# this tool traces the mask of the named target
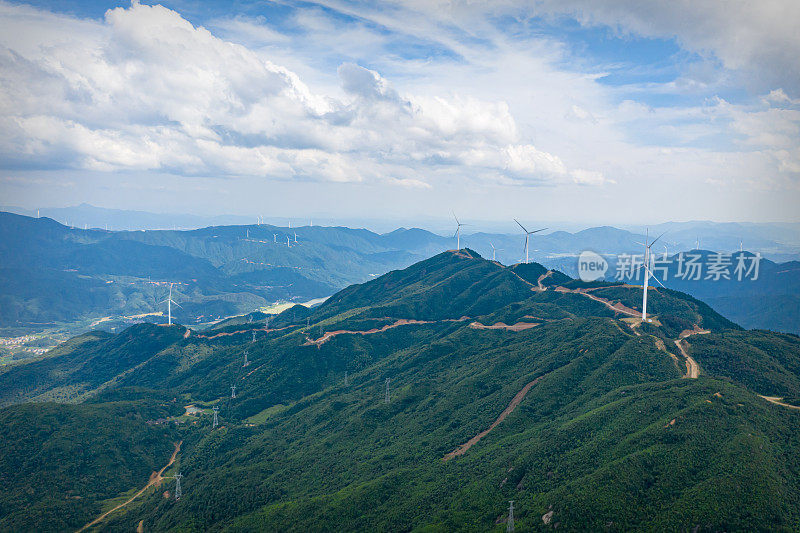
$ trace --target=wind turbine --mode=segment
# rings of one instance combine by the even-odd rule
[[[494,245],[491,242],[490,245],[493,251],[493,254],[492,261],[496,261],[496,251],[499,249],[496,249]],[[502,251],[502,249],[499,250]]]
[[[297,235],[295,231],[294,236],[294,242],[297,243]]]
[[[644,243],[636,243],[645,246],[645,251],[643,264],[644,270],[643,296],[642,311],[642,321],[647,323],[647,304],[649,280],[651,276],[663,287],[666,288],[652,273],[651,266],[653,257],[651,251],[651,246],[665,234],[663,233],[658,237],[648,244],[649,234],[649,228],[646,231],[646,238]]]
[[[291,247],[291,241],[289,236],[287,234],[287,247]]]
[[[743,252],[743,242],[740,238],[740,253]]]
[[[460,250],[460,229],[463,225],[467,225],[466,224],[460,223],[453,211],[452,213],[457,224],[457,229],[454,235],[457,239],[457,250]]]
[[[171,305],[174,304],[179,307],[182,307],[178,304],[172,298],[172,291],[173,283],[170,283],[169,297],[165,300],[160,303],[167,303],[168,305],[168,325],[172,325],[171,314]]]
[[[700,240],[698,235],[696,238],[696,245],[695,249],[698,250],[700,249]]]
[[[514,219],[517,224],[522,228],[525,233],[525,264],[529,263],[529,235],[540,232],[545,230],[548,228],[544,228],[537,230],[533,231],[529,231],[516,219]]]

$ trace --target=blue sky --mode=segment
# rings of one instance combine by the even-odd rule
[[[770,221],[800,220],[800,72],[796,62],[800,41],[794,26],[800,7],[791,1],[676,3],[625,0],[501,1],[488,3],[400,0],[377,3],[327,0],[320,2],[0,2],[0,191],[6,203],[29,208],[91,203],[105,207],[193,213],[221,213],[407,219],[459,211],[465,219],[498,220],[516,216],[533,220],[566,220],[593,223],[642,223],[694,219]]]

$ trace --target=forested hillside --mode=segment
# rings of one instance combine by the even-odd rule
[[[180,439],[183,443],[176,461],[159,483],[94,525],[97,530],[189,530],[362,530],[503,530],[508,500],[515,500],[517,530],[701,530],[713,531],[796,530],[800,519],[800,339],[791,335],[744,331],[698,300],[673,290],[651,289],[651,323],[638,320],[641,288],[603,283],[583,284],[536,264],[505,267],[467,249],[446,253],[341,291],[313,310],[298,305],[276,316],[254,315],[204,331],[143,324],[119,334],[93,333],[73,340],[54,355],[0,372],[4,404],[56,398],[73,403],[58,409],[93,409],[103,405],[131,405],[134,418],[167,420],[159,444],[162,456]],[[69,505],[65,515],[85,517],[87,508],[99,515],[108,506],[84,501]],[[25,408],[42,417],[54,404],[25,403],[4,408],[4,417]],[[99,465],[63,461],[63,468],[86,469],[90,485]],[[63,525],[39,510],[43,530],[58,530]],[[143,489],[149,476],[140,475],[118,492]],[[184,475],[182,499],[171,497],[178,469]],[[211,427],[213,406],[219,408],[220,427]],[[184,404],[200,409],[197,415],[181,415]],[[6,484],[4,499],[16,499],[16,489]],[[53,466],[44,460],[33,477]]]

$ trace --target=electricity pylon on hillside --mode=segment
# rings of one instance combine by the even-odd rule
[[[175,497],[175,501],[180,500],[180,499],[182,495],[181,480],[183,476],[180,472],[174,476],[176,480]]]
[[[513,501],[509,501],[510,506],[509,507],[509,514],[507,522],[506,531],[509,532],[514,532],[515,528],[514,521],[514,513],[513,515],[514,510]]]
[[[386,378],[385,383],[385,402],[386,404],[390,403],[390,391],[389,393],[390,378]]]
[[[212,410],[213,410],[213,416],[212,429],[216,428],[219,424],[218,419],[218,414],[219,408],[218,406],[214,406]]]

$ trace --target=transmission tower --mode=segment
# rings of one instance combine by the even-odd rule
[[[506,531],[508,532],[512,532],[515,530],[514,521],[514,513],[513,515],[514,510],[513,501],[509,501],[510,506],[509,507],[509,514],[507,522]]]
[[[236,397],[236,386],[235,384],[231,386],[231,399],[235,399]]]
[[[344,384],[346,388],[349,385],[348,380],[348,373],[349,372],[345,371],[344,380]]]
[[[389,390],[390,378],[386,378],[385,383],[385,388],[386,386],[385,393],[385,403],[390,403],[390,395]]]
[[[307,317],[307,322],[306,329],[308,329],[310,325],[310,317]]]
[[[245,367],[249,366],[248,353],[246,350],[244,353],[244,360],[243,367]]]
[[[219,408],[218,406],[214,406],[212,410],[213,410],[213,418],[212,429],[216,428],[219,424],[218,419],[218,414]]]
[[[181,479],[183,476],[180,472],[174,476],[176,480],[175,497],[176,501],[180,499],[182,495],[181,483]]]
[[[254,331],[252,331],[252,341],[250,341],[254,343],[256,340],[256,332]]]

